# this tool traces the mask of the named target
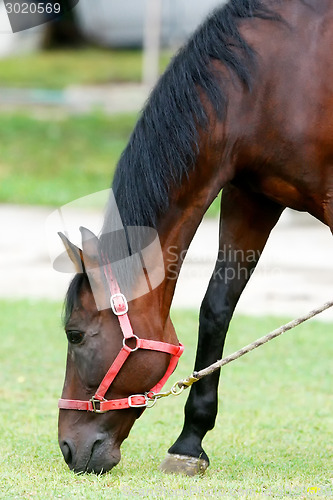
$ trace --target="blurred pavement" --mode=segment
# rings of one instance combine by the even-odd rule
[[[283,216],[271,235],[258,266],[239,302],[236,312],[254,315],[268,314],[293,318],[310,310],[333,298],[333,240],[329,229],[308,215],[287,211]],[[0,216],[3,231],[0,243],[0,296],[10,298],[29,297],[63,301],[71,275],[53,271],[48,253],[44,222],[53,209],[23,206],[0,205]],[[192,243],[184,264],[178,282],[173,307],[199,308],[207,286],[217,253],[218,231],[218,221],[209,219],[202,223]],[[72,222],[78,227],[82,225],[92,228],[100,218],[100,213],[76,211],[72,215]],[[333,308],[323,314],[320,318],[333,320]]]
[[[150,92],[150,88],[140,83],[120,83],[118,84],[79,86],[73,85],[61,90],[37,89],[28,89],[6,88],[0,87],[0,108],[6,110],[25,109],[37,113],[44,113],[48,116],[60,115],[68,113],[72,114],[89,112],[99,110],[110,114],[114,114],[126,112],[138,112],[143,106]]]

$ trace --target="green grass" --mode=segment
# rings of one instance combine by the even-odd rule
[[[116,164],[134,126],[136,115],[107,116],[96,113],[82,116],[69,116],[61,120],[42,120],[25,115],[1,114],[0,119],[0,142],[1,146],[0,167],[0,202],[58,206],[78,198],[109,187]]]
[[[333,447],[332,348],[331,334],[333,325],[310,322],[260,348],[225,368],[220,389],[220,409],[215,428],[207,436],[204,445],[212,464],[204,477],[191,478],[163,475],[157,468],[181,429],[185,395],[160,401],[153,410],[147,410],[134,427],[122,448],[122,462],[106,476],[82,475],[76,476],[67,469],[57,445],[57,400],[62,388],[67,344],[60,323],[61,305],[56,303],[25,301],[18,302],[0,301],[1,348],[0,353],[0,498],[13,499],[77,498],[81,499],[154,498],[270,498],[312,498],[316,496],[310,488],[320,488],[316,494],[326,499],[333,495],[332,472]],[[196,343],[197,313],[175,310],[173,317],[179,337],[187,347],[177,370],[168,384],[191,373]],[[238,317],[233,322],[227,343],[226,354],[271,330],[284,321],[271,318],[258,319]]]
[[[114,171],[118,160],[127,143],[130,134],[135,124],[137,116],[133,114],[125,114],[108,116],[101,113],[65,117],[60,120],[42,119],[22,114],[11,114],[1,113],[0,118],[0,142],[1,146],[0,165],[0,202],[9,203],[60,206],[81,197],[110,187]],[[210,211],[210,215],[217,215],[220,202],[216,201]]]
[[[27,114],[6,112],[0,114],[0,203],[9,203],[60,206],[81,197],[110,187],[116,164],[128,140],[137,118],[136,114],[127,114],[108,116],[98,112],[77,116],[66,116],[59,120],[51,117],[43,119]],[[24,56],[0,59],[0,87],[41,88],[60,89],[73,84],[100,84],[127,81],[140,81],[141,73],[142,55],[141,51],[90,49],[41,52]],[[170,52],[162,52],[160,63],[161,73],[170,61]],[[219,201],[215,200],[208,212],[208,216],[216,216],[219,212]]]
[[[70,85],[105,84],[121,82],[140,82],[142,78],[142,52],[138,50],[107,50],[90,48],[78,50],[59,50],[38,52],[33,54],[0,59],[0,87],[34,88],[61,89]],[[160,62],[161,73],[165,68],[170,60],[171,53],[162,51]]]

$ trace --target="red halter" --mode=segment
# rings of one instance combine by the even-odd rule
[[[162,388],[176,367],[179,359],[184,350],[184,346],[180,342],[178,346],[163,342],[138,338],[134,333],[128,315],[128,304],[125,296],[121,293],[117,282],[113,277],[110,264],[108,263],[104,267],[106,279],[109,284],[111,292],[110,305],[113,312],[118,318],[123,335],[123,346],[119,353],[106,374],[94,395],[89,401],[63,399],[59,399],[58,408],[90,411],[96,413],[103,413],[111,410],[120,409],[147,407],[150,403],[154,403],[154,397]],[[143,349],[164,352],[172,355],[170,362],[165,374],[159,382],[149,391],[144,394],[134,394],[122,399],[106,400],[104,397],[114,379],[130,354],[139,349]],[[125,343],[129,339],[135,339],[136,343],[135,348],[131,348]]]

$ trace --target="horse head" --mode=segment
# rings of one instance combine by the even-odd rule
[[[136,420],[153,400],[154,394],[158,392],[175,367],[182,350],[169,317],[163,322],[159,313],[161,307],[159,294],[156,290],[127,302],[112,272],[110,263],[104,259],[100,240],[86,229],[82,228],[82,249],[75,246],[65,236],[61,235],[68,255],[75,266],[77,273],[70,285],[67,294],[65,321],[65,329],[68,341],[67,365],[62,396],[59,402],[59,443],[65,460],[69,467],[77,472],[91,472],[100,473],[108,471],[120,461],[120,447]]]

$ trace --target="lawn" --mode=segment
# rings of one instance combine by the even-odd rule
[[[99,112],[93,112],[85,115],[69,116],[65,115],[59,118],[59,113],[41,118],[37,111],[32,114],[2,111],[0,115],[0,203],[7,203],[45,205],[57,207],[87,195],[110,187],[117,161],[126,145],[137,118],[137,114],[125,114],[109,116]],[[140,81],[141,75],[142,52],[133,50],[108,50],[88,48],[79,50],[50,51],[16,57],[0,59],[0,87],[40,88],[61,89],[68,85],[93,84],[104,84],[123,81]],[[160,63],[161,73],[170,61],[171,52],[162,52]],[[216,216],[219,211],[219,199],[213,203],[208,215]]]
[[[136,115],[107,116],[99,113],[76,116],[68,116],[61,120],[42,120],[27,115],[2,113],[0,117],[0,142],[1,146],[0,169],[0,202],[58,206],[78,198],[109,187],[117,161],[126,144],[136,120]]]
[[[332,325],[313,321],[305,324],[253,352],[225,368],[220,389],[220,409],[215,429],[208,434],[204,445],[212,463],[204,477],[192,478],[162,475],[158,467],[181,428],[185,395],[160,401],[154,408],[145,412],[122,447],[122,462],[105,476],[75,475],[67,469],[57,445],[57,400],[62,386],[66,353],[66,343],[60,322],[61,304],[48,302],[22,301],[18,302],[0,301],[1,350],[0,395],[0,498],[13,499],[77,498],[82,499],[153,498],[270,498],[312,498],[318,496],[329,499],[333,494],[332,471],[333,449],[333,408],[332,387],[333,365]],[[235,317],[225,351],[229,353],[278,326],[285,319]],[[195,350],[197,322],[197,313],[189,311],[175,311],[173,317],[179,337],[186,347],[183,359],[168,385],[191,372]]]
[[[86,48],[85,49],[44,51],[27,55],[16,56],[0,59],[0,87],[60,89],[70,85],[97,85],[121,82],[140,82],[142,78],[142,50],[117,50]],[[160,68],[162,73],[169,61],[171,56],[170,51],[163,51],[160,58]]]
[[[0,118],[0,142],[1,146],[0,167],[0,203],[7,203],[45,205],[57,207],[84,196],[110,187],[117,161],[126,145],[137,118],[136,114],[107,115],[100,113],[92,113],[85,115],[67,116],[60,120],[46,119],[42,120],[26,114],[1,113]],[[210,211],[210,215],[217,215],[220,204],[217,200]]]

